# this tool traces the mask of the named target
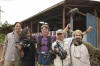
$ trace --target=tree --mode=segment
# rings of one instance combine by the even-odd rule
[[[6,34],[12,31],[12,25],[7,23],[9,22],[7,21],[5,21],[3,25],[2,23],[2,26],[0,28],[0,33],[2,33]]]
[[[2,23],[2,28],[5,28],[11,26],[11,24],[8,24],[8,21],[5,21],[3,25]]]
[[[3,44],[4,43],[5,35],[6,34],[0,33],[0,43]]]
[[[7,21],[5,21],[4,24],[1,25],[0,30],[0,43],[2,43],[3,45],[4,41],[5,35],[10,32],[11,32],[12,28],[12,25],[7,23],[9,22]]]

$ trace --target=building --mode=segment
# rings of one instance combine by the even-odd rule
[[[60,28],[65,28],[65,27],[68,23],[72,23],[70,24],[73,25],[72,29],[75,30],[75,29],[79,29],[83,31],[84,31],[90,26],[94,27],[93,28],[93,31],[87,34],[86,40],[93,44],[95,47],[99,47],[100,49],[100,30],[99,32],[100,26],[99,27],[100,23],[100,2],[93,1],[87,0],[65,0],[61,2],[56,4],[53,6],[37,14],[32,16],[32,17],[26,19],[21,22],[22,26],[25,27],[27,26],[30,27],[32,32],[35,33],[40,32],[40,26],[41,26],[40,22],[44,22],[49,24],[51,32],[52,31],[54,31]],[[72,9],[74,8],[78,8],[79,11],[76,13],[71,15],[70,12],[71,8]]]

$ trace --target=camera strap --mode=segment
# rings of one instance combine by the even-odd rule
[[[64,40],[63,43],[60,44],[63,49],[64,46]]]

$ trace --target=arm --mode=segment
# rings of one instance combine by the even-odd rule
[[[4,58],[6,50],[4,47],[2,53],[0,60],[0,64],[1,62],[3,65],[4,61]]]
[[[54,46],[56,45],[56,42],[53,42],[52,45],[52,50],[54,50]]]
[[[18,44],[20,45],[17,45],[17,47],[19,51],[21,57],[24,57],[24,51],[22,49],[22,45]]]
[[[1,56],[0,63],[4,64],[2,63],[4,63],[4,58],[5,54],[8,41],[8,37],[6,36],[3,49]]]
[[[60,51],[57,49],[59,48],[55,48],[56,44],[56,40],[53,44],[52,42],[52,50],[56,52]]]
[[[98,48],[93,47],[90,43],[85,43],[86,46],[88,50],[90,55],[94,55],[92,54],[100,56],[100,49]]]
[[[20,52],[20,55],[23,59],[24,55],[24,51],[22,49]]]
[[[93,27],[92,26],[88,26],[90,27],[85,31],[84,30],[83,35],[86,35],[87,33],[92,31]]]
[[[71,25],[70,24],[66,24],[68,25],[63,29],[65,30],[63,30],[65,37],[66,35],[66,31],[68,35],[67,36],[68,37],[72,37],[72,30],[70,29]]]
[[[66,24],[68,25],[64,28],[63,32],[66,33],[68,31],[68,27],[70,27],[70,24]]]

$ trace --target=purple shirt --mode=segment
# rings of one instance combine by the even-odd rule
[[[41,43],[46,45],[48,42],[48,38],[46,37],[42,37]],[[41,51],[46,52],[48,52],[48,47],[46,46],[41,46]],[[51,36],[51,44],[56,40],[56,36]],[[38,39],[38,35],[34,35],[34,39],[35,39],[37,43],[37,45],[39,40]]]

